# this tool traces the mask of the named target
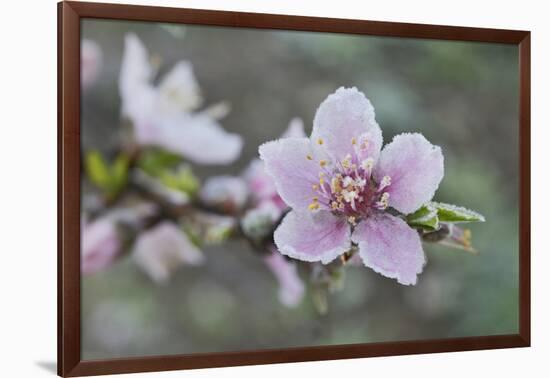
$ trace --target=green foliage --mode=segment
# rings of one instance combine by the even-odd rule
[[[199,190],[199,182],[188,165],[181,165],[182,161],[179,156],[160,149],[151,149],[143,152],[140,157],[137,164],[141,169],[149,175],[157,179],[168,188],[182,192],[188,195],[193,196]]]
[[[423,230],[422,237],[424,241],[438,243],[448,247],[460,249],[475,253],[471,243],[471,231],[462,229],[455,225],[455,223],[484,222],[485,218],[480,214],[465,208],[449,204],[434,202],[429,202],[416,211],[406,217],[408,223],[411,227]]]
[[[427,231],[435,231],[439,229],[441,222],[448,223],[484,222],[485,218],[480,214],[474,211],[458,206],[449,204],[434,202],[429,202],[413,213],[408,215],[406,218],[407,222],[411,227],[423,229]]]
[[[458,206],[444,203],[432,202],[431,204],[437,208],[437,214],[440,221],[445,222],[454,223],[477,222],[484,222],[485,220],[484,216],[472,210],[467,209],[463,207]]]
[[[87,175],[91,182],[104,192],[106,196],[110,199],[114,198],[125,186],[128,180],[128,172],[130,161],[129,157],[123,153],[119,154],[111,164],[106,161],[99,151],[93,150],[88,152],[85,158],[85,168]]]
[[[182,224],[182,229],[193,245],[199,248],[203,247],[204,244],[202,239],[189,224]]]
[[[423,229],[430,230],[435,230],[439,229],[439,221],[437,208],[430,203],[428,203],[420,208],[415,212],[407,216],[407,222],[410,226]]]
[[[175,167],[181,163],[181,159],[178,155],[159,149],[147,149],[149,150],[144,150],[141,154],[137,164],[140,168],[151,176],[158,177],[164,171]]]
[[[199,182],[193,173],[189,166],[184,166],[174,172],[170,171],[165,171],[160,173],[158,177],[163,184],[168,188],[180,191],[192,196],[198,191],[199,187]]]

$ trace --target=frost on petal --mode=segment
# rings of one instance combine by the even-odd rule
[[[303,298],[305,289],[303,283],[298,274],[297,267],[295,263],[288,261],[277,251],[274,251],[263,259],[277,280],[279,285],[279,292],[278,294],[280,302],[285,306],[290,307],[295,307],[300,304]]]
[[[404,214],[410,214],[432,199],[444,175],[444,159],[440,147],[433,145],[420,134],[403,133],[394,137],[391,143],[387,144],[382,151],[378,163],[375,167],[374,174],[375,179],[380,182],[384,176],[390,176],[391,184],[385,191],[389,193],[389,205]]]
[[[154,281],[158,283],[163,283],[167,282],[173,272],[183,265],[199,265],[204,261],[204,257],[201,251],[195,247],[184,232],[174,224],[168,221],[164,221],[153,228],[142,233],[138,238],[134,246],[132,256],[136,264]]]
[[[306,138],[307,136],[304,130],[304,126],[303,122],[301,118],[296,117],[292,119],[291,120],[286,130],[282,135],[281,138]]]
[[[422,272],[425,260],[420,238],[417,232],[408,226],[402,219],[386,213],[379,213],[371,216],[359,223],[355,229],[352,236],[353,242],[358,244],[360,256],[366,266],[387,277],[394,278],[403,285],[415,285],[417,281],[417,275]]]
[[[290,206],[298,210],[306,210],[316,195],[313,186],[319,184],[319,179],[320,165],[313,159],[307,158],[314,154],[310,143],[307,138],[286,138],[265,143],[259,147],[259,154],[265,165],[266,172],[273,178],[277,191],[283,200]],[[321,207],[327,207],[320,198],[319,203]]]
[[[159,102],[160,111],[169,113],[173,112],[182,111],[189,112],[201,105],[202,99],[199,86],[194,74],[191,63],[184,61],[179,61],[162,79],[158,87],[160,95]]]
[[[193,115],[184,113],[177,116],[171,117],[166,117],[158,121],[157,127],[158,135],[155,144],[199,164],[229,164],[236,160],[240,155],[243,144],[242,138],[237,134],[229,133],[223,129],[219,123],[206,115],[202,114],[197,114]]]
[[[340,255],[349,250],[351,246],[350,233],[350,228],[347,222],[342,218],[338,218],[328,211],[321,211],[314,213],[306,211],[296,211],[294,210],[287,214],[277,229],[274,234],[274,240],[279,251],[283,254],[299,260],[311,262],[320,261],[325,264],[330,262]]]
[[[217,176],[207,179],[200,192],[201,200],[206,204],[230,212],[235,212],[242,208],[245,204],[248,198],[248,189],[246,183],[242,178],[238,177],[223,175],[225,176]]]
[[[102,51],[100,47],[97,43],[92,40],[87,39],[83,39],[81,43],[81,79],[82,87],[85,89],[92,85],[96,80],[101,69],[102,65]]]
[[[264,162],[259,159],[253,159],[244,172],[243,175],[256,202],[268,201],[272,202],[282,209],[286,208],[287,206],[282,200],[277,192],[274,180],[266,171]],[[286,131],[282,134],[281,138],[307,138],[301,118],[292,118]]]
[[[121,248],[121,243],[117,231],[115,223],[111,219],[105,218],[100,218],[91,223],[82,225],[81,265],[81,270],[83,274],[91,274],[106,268],[111,264]]]
[[[317,111],[313,123],[312,142],[322,142],[330,156],[337,160],[343,160],[347,154],[354,155],[354,147],[352,140],[357,140],[363,135],[367,137],[367,146],[371,149],[370,153],[376,161],[382,141],[382,131],[376,122],[374,108],[364,94],[355,88],[345,88],[341,87],[334,93],[330,95],[322,102]]]

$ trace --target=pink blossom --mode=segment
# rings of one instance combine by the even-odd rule
[[[141,40],[134,34],[126,34],[125,45],[119,80],[119,90],[122,102],[122,115],[132,121],[136,141],[142,145],[158,146],[189,159],[198,164],[229,164],[239,157],[243,142],[239,135],[226,132],[215,118],[228,107],[224,104],[215,106],[200,112],[195,111],[203,104],[202,96],[190,62],[180,61],[165,75],[161,79],[159,84],[155,86],[152,81],[156,69],[151,65],[149,55]]]
[[[96,42],[88,39],[83,39],[81,42],[81,84],[84,89],[88,88],[95,83],[102,67],[102,50]]]
[[[358,246],[360,256],[366,266],[387,277],[396,279],[401,284],[414,285],[425,264],[425,258],[419,235],[401,217],[387,211],[390,207],[402,214],[412,213],[432,198],[444,174],[443,156],[440,148],[431,144],[420,134],[400,134],[382,149],[382,132],[375,119],[374,109],[369,100],[355,88],[340,88],[320,105],[314,119],[313,130],[310,138],[287,138],[266,143],[259,147],[260,157],[265,163],[267,173],[273,178],[279,195],[293,210],[286,216],[274,234],[274,240],[280,252],[288,256],[305,261],[320,261],[326,264],[351,249],[353,243]]]
[[[121,244],[115,222],[110,218],[104,217],[96,220],[88,224],[82,222],[81,259],[81,270],[83,274],[92,274],[102,270],[111,265],[111,264],[120,250]]]
[[[270,202],[276,206],[281,212],[287,208],[288,206],[279,195],[273,179],[266,171],[264,162],[259,159],[253,159],[243,175],[248,185],[250,191],[253,197],[253,200],[258,206],[264,202]],[[280,138],[305,138],[306,136],[302,120],[299,118],[293,118],[285,131]]]
[[[264,258],[265,263],[274,275],[278,282],[279,286],[279,291],[278,296],[281,303],[288,307],[295,307],[300,304],[303,298],[305,289],[303,283],[298,274],[296,265],[292,262],[288,261],[278,251],[274,251]]]
[[[246,204],[249,194],[247,186],[244,180],[239,177],[229,176],[223,175],[225,176],[215,176],[206,180],[200,192],[201,200],[208,205],[217,208],[226,212],[233,213],[239,211]]]
[[[172,274],[180,267],[184,265],[199,265],[203,263],[204,257],[201,251],[196,247],[192,243],[187,236],[178,226],[169,221],[165,221],[140,234],[133,248],[132,256],[136,264],[154,281],[158,283],[166,283]]]

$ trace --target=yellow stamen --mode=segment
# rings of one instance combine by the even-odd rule
[[[322,176],[319,180],[319,184],[322,185],[324,185],[325,181],[325,180]]]
[[[317,142],[319,145],[323,145],[324,142],[322,138],[318,138],[317,141]]]
[[[470,246],[471,248],[471,232],[469,229],[465,229],[463,233],[462,241],[464,246],[469,248]]]
[[[311,212],[312,211],[319,209],[319,203],[314,201],[310,204],[309,204],[308,208]]]
[[[321,167],[325,167],[327,165],[327,161],[323,159],[319,161],[319,163]]]
[[[306,156],[307,160],[313,160],[313,156],[312,158],[311,154],[307,154]]]
[[[356,225],[356,217],[352,216],[349,216],[348,218],[348,222],[353,225]]]
[[[340,192],[342,189],[340,182],[340,181],[337,177],[333,177],[331,180],[331,191],[334,193]]]
[[[352,145],[356,145],[357,143],[357,141],[355,137],[353,137],[351,141]]]
[[[377,203],[382,209],[386,209],[389,205],[389,200],[390,194],[386,192],[384,192],[381,197],[379,202]]]

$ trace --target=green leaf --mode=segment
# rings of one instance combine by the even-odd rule
[[[154,177],[159,177],[164,170],[170,169],[176,166],[181,162],[181,158],[177,155],[171,153],[160,149],[147,149],[149,150],[143,151],[137,164],[143,170],[150,175]]]
[[[432,203],[428,203],[420,208],[415,212],[407,216],[407,222],[411,227],[420,228],[431,231],[438,230],[440,226],[439,225],[438,210]]]
[[[101,189],[106,190],[110,187],[110,176],[109,169],[103,157],[100,152],[94,150],[89,152],[88,152],[85,158],[85,166],[86,172],[91,182]]]
[[[123,154],[119,154],[111,166],[104,158],[99,151],[94,150],[87,153],[85,160],[85,168],[90,181],[105,193],[109,197],[114,197],[123,189],[127,182],[128,176],[128,172],[130,161],[129,157]]]
[[[184,166],[179,168],[176,172],[166,170],[158,173],[158,177],[161,182],[167,187],[185,193],[190,196],[192,196],[198,191],[199,187],[199,182],[189,166]]]
[[[190,195],[194,195],[198,191],[199,187],[199,182],[189,166],[183,166],[177,173],[178,182],[180,190],[181,190]]]
[[[450,204],[434,202],[429,203],[434,206],[437,210],[439,221],[444,222],[454,223],[467,222],[484,222],[485,220],[484,216],[472,210],[466,209],[466,208]]]
[[[111,178],[113,182],[114,190],[118,191],[118,190],[122,189],[127,182],[128,176],[128,172],[130,161],[129,157],[124,154],[120,154],[115,160],[111,168]]]

